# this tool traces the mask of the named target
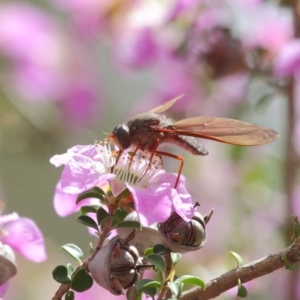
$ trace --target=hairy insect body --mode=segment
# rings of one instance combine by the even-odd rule
[[[174,122],[174,120],[168,117],[163,114],[158,114],[150,112],[144,112],[134,115],[126,124],[129,129],[129,134],[130,140],[132,145],[137,147],[143,151],[148,151],[150,152],[155,151],[158,146],[163,143],[168,143],[175,144],[180,147],[190,152],[195,155],[207,155],[208,153],[204,146],[197,141],[194,137],[179,135],[176,133],[174,133],[159,131],[155,128],[168,129],[172,129],[172,125]]]
[[[175,104],[182,96],[181,95],[153,109],[148,112],[144,112],[134,115],[127,123],[116,126],[111,134],[108,135],[111,141],[119,147],[121,154],[126,148],[135,147],[134,151],[140,150],[145,151],[153,155],[161,144],[166,143],[174,144],[189,151],[193,154],[200,155],[205,155],[209,153],[206,150],[195,138],[203,138],[234,145],[247,146],[263,145],[272,142],[279,138],[279,134],[274,130],[257,126],[253,124],[233,119],[208,116],[201,116],[183,119],[184,120],[175,121],[165,115],[164,112]]]
[[[181,95],[147,112],[140,113],[133,116],[127,123],[118,125],[114,129],[112,133],[108,135],[110,139],[119,149],[118,159],[125,149],[131,148],[135,152],[141,150],[150,155],[150,163],[155,153],[175,158],[181,161],[176,182],[174,186],[176,189],[183,166],[183,158],[166,152],[158,151],[159,144],[169,143],[174,144],[196,155],[208,155],[207,151],[195,138],[203,138],[234,145],[247,146],[251,146],[260,145],[272,142],[279,138],[279,134],[274,130],[261,127],[245,122],[227,118],[221,118],[209,116],[201,116],[175,121],[165,115],[164,112],[175,104],[182,96]]]

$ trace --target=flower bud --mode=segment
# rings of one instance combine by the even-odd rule
[[[108,290],[113,294],[117,295],[124,294],[126,289],[130,288],[132,286],[141,278],[143,271],[141,267],[142,261],[138,253],[137,249],[133,246],[128,245],[128,243],[118,237],[116,237],[110,241],[107,245],[101,248],[97,253],[93,260],[89,264],[89,269],[90,273],[94,279],[99,285]]]
[[[211,211],[208,215],[203,218],[201,214],[195,211],[195,214],[191,221],[187,222],[182,219],[177,213],[173,212],[167,221],[158,225],[159,232],[161,233],[162,239],[162,243],[173,252],[183,253],[197,250],[204,246],[206,239],[206,232],[205,228],[208,221],[213,211]]]

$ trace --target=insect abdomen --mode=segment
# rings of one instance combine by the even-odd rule
[[[206,155],[209,153],[208,152],[202,144],[198,142],[195,138],[188,136],[176,135],[172,135],[172,137],[165,140],[165,142],[175,144],[180,147],[186,150],[195,155]]]

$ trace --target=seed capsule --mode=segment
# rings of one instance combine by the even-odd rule
[[[206,239],[206,232],[205,227],[211,216],[213,211],[204,217],[199,213],[197,211],[191,221],[187,222],[182,219],[179,215],[174,212],[167,221],[158,225],[159,231],[162,237],[162,243],[173,252],[183,253],[197,250],[204,246]]]
[[[148,227],[142,226],[142,230],[136,230],[134,236],[128,243],[133,246],[136,247],[141,257],[142,255],[143,257],[145,249],[153,247],[156,244],[161,244],[161,236],[156,226],[154,227]],[[123,228],[121,227],[116,229],[120,238],[125,239],[129,236],[133,229],[129,228]],[[136,212],[132,212],[124,219],[127,221],[138,221],[137,213]]]
[[[1,268],[0,277],[0,285],[1,285],[7,281],[16,274],[17,270],[17,269],[15,261],[15,256],[13,250],[7,245],[5,245],[0,242],[0,264]]]
[[[141,267],[142,261],[138,253],[137,249],[118,237],[116,237],[110,241],[107,245],[101,248],[89,265],[89,269],[92,276],[99,285],[108,290],[113,294],[117,295],[124,294],[126,289],[130,288],[132,286],[142,277],[143,271]]]

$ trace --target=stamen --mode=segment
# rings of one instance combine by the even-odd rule
[[[104,142],[100,141],[101,142],[95,141],[95,147],[99,156],[101,163],[102,163],[104,168],[104,172],[109,173],[111,172],[111,168],[115,165],[116,160],[116,156],[115,155],[112,151],[110,147],[110,143],[105,138]]]
[[[151,165],[149,166],[150,161],[148,153],[133,151],[124,151],[121,155],[117,162],[118,153],[116,155],[116,151],[112,151],[110,147],[111,143],[106,140],[103,142],[99,142],[95,141],[95,145],[99,159],[106,173],[113,172],[120,181],[124,181],[129,183],[141,186],[148,186],[150,181],[155,175],[159,170],[162,166],[162,158],[158,155],[155,154],[152,158]],[[95,166],[95,169],[98,169],[103,172],[99,166]]]

